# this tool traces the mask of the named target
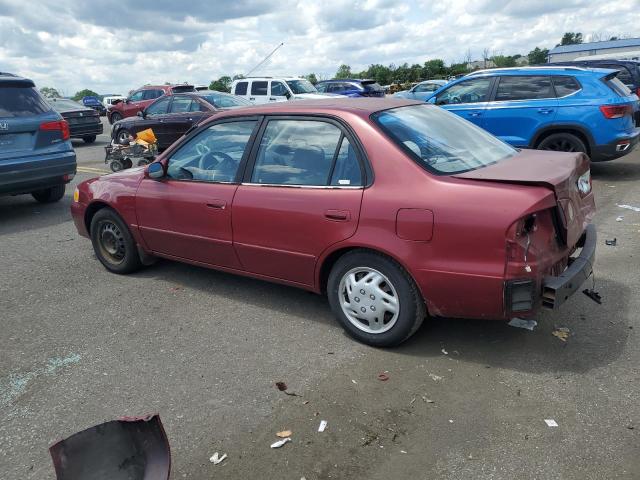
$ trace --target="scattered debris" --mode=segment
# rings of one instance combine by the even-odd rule
[[[379,438],[380,437],[376,434],[371,433],[367,433],[366,438],[361,439],[363,440],[362,446],[367,446],[369,445]]]
[[[444,355],[448,355],[448,351],[447,353],[446,349],[442,348],[444,349],[441,349],[441,351]]]
[[[306,400],[302,402],[304,403],[302,404],[306,405],[310,402],[307,400]]]
[[[292,431],[290,430],[285,430],[283,431],[277,432],[276,435],[277,437],[284,438],[290,437],[292,435]]]
[[[290,437],[287,437],[275,442],[269,446],[271,447],[269,448],[276,449],[274,448],[279,448],[286,444],[287,443],[292,441]]]
[[[406,454],[407,452],[403,450],[400,450],[400,453]]]
[[[517,393],[516,391],[517,396],[521,396],[521,389],[517,389]]]
[[[561,328],[558,328],[552,332],[552,335],[555,336],[561,340],[561,341],[566,342],[566,341],[570,334],[570,330],[568,328],[564,327],[559,327]]]
[[[605,240],[605,244],[608,246],[616,246],[617,244],[617,238],[611,239],[613,240],[607,239]]]
[[[629,423],[626,428],[630,430],[634,430],[634,425],[631,423]]]
[[[640,207],[633,206],[624,204],[616,204],[618,207],[631,210],[636,212],[640,212]]]
[[[224,461],[227,457],[227,454],[224,454],[221,456],[220,457],[218,452],[215,452],[213,456],[211,457],[210,457],[209,461],[215,465],[217,465]]]
[[[452,423],[450,424],[454,423],[454,420],[453,419],[449,419],[449,423]]]
[[[507,324],[513,327],[526,329],[532,331],[537,325],[537,321],[529,319],[524,319],[515,317]]]
[[[426,397],[427,396],[422,396],[422,398],[423,402],[430,403],[435,403],[434,400],[432,400]]]
[[[600,294],[592,289],[586,289],[581,292],[590,298],[595,302],[598,304],[602,304],[602,298]]]
[[[616,222],[622,222],[624,217],[623,216],[619,216],[616,218]]]
[[[544,420],[548,427],[558,427],[558,423],[553,419],[546,419]]]
[[[432,373],[429,373],[429,377],[433,380],[436,381],[440,381],[444,378],[441,376],[439,376]]]
[[[416,401],[416,397],[415,397],[410,401],[410,405],[411,405]]]
[[[286,395],[299,397],[302,396],[296,393],[287,391],[288,389],[287,384],[283,382],[280,381],[275,383],[275,384],[279,391],[280,391],[286,394]]]
[[[327,426],[327,421],[325,420],[321,420],[321,421],[318,428],[318,432],[324,432],[324,431]]]
[[[354,384],[357,384],[357,381],[353,379],[350,381]]]
[[[381,381],[385,381],[389,380],[390,377],[385,373],[381,373],[377,375],[377,379]]]

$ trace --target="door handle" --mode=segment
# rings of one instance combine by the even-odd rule
[[[222,210],[226,208],[226,201],[217,199],[215,199],[205,204],[209,208],[215,209]]]
[[[473,112],[468,115],[471,117],[478,117],[482,115],[482,113],[480,112]]]
[[[255,97],[250,97],[249,100],[255,100]]]
[[[337,221],[350,221],[351,217],[350,211],[346,210],[338,210],[330,209],[325,211],[324,215],[327,219]]]
[[[544,114],[548,114],[553,112],[553,109],[549,109],[542,108],[538,109],[538,112]]]
[[[270,97],[269,100],[272,101],[276,101],[277,99],[273,97]]]

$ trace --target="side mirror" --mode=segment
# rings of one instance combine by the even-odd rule
[[[285,92],[285,96],[287,99],[291,99],[292,95],[288,90]]]
[[[136,115],[139,117],[144,119],[146,116],[147,115],[143,112],[145,111],[138,111]]]
[[[147,166],[145,172],[145,176],[151,179],[158,180],[165,176],[165,172],[164,165],[159,162],[153,162]]]
[[[437,97],[434,96],[430,97],[427,101],[427,103],[434,104],[436,104],[436,98]]]
[[[125,105],[126,104],[128,104],[132,101],[128,98],[124,100]]]

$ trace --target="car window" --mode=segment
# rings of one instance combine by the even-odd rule
[[[336,93],[342,91],[342,84],[338,82],[334,82],[336,83],[332,83],[328,84],[327,88],[327,92],[332,93]]]
[[[495,99],[495,101],[507,101],[554,98],[555,95],[552,89],[550,77],[546,76],[504,76],[499,78],[499,83]]]
[[[432,92],[438,89],[440,87],[436,84],[420,84],[415,87],[414,92]]]
[[[359,162],[356,156],[355,151],[346,137],[343,137],[341,145],[336,158],[335,165],[332,172],[330,185],[335,186],[362,186],[362,175]]]
[[[334,159],[342,138],[342,131],[336,126],[327,122],[311,120],[270,120],[264,132],[259,148],[251,181],[255,183],[285,185],[307,185],[324,186],[328,184]]]
[[[145,113],[148,115],[159,115],[167,113],[170,100],[171,98],[167,97],[158,100],[146,108]]]
[[[283,83],[279,81],[271,81],[271,96],[286,96],[288,91]]]
[[[211,182],[234,182],[241,161],[250,138],[257,122],[253,119],[244,121],[230,122],[214,125],[201,132],[189,141],[169,158],[167,172],[168,177],[179,180],[187,180]]]
[[[191,104],[189,112],[206,112],[210,110],[207,106],[202,103],[204,102],[200,102],[194,99]]]
[[[143,100],[150,100],[160,97],[156,95],[156,90],[146,90],[144,91],[143,92]]]
[[[318,84],[315,86],[318,92],[323,93],[327,92],[326,91],[327,85],[323,83],[324,84]]]
[[[247,93],[247,83],[249,82],[238,82],[236,85],[235,90],[235,94],[238,95],[246,95]]]
[[[143,100],[144,91],[136,91],[138,92],[134,92],[129,98],[130,101],[139,101]]]
[[[267,88],[268,82],[266,81],[254,81],[252,82],[251,91],[251,95],[258,95],[262,96],[267,95]]]
[[[35,88],[22,86],[3,86],[0,90],[0,118],[15,117],[23,117],[45,113],[50,111],[51,107],[39,93]]]
[[[574,77],[568,76],[553,76],[552,79],[556,94],[559,98],[567,96],[580,90],[581,86]]]
[[[452,86],[439,94],[436,99],[436,104],[440,105],[483,102],[487,100],[492,79],[490,78],[481,78],[461,82]]]
[[[373,115],[373,120],[381,127],[385,134],[419,164],[435,174],[452,174],[473,170],[502,161],[517,154],[517,150],[475,125],[448,111],[428,105],[414,105],[386,110]]]
[[[621,65],[603,65],[603,68],[609,68],[614,69],[619,71],[617,78],[624,84],[631,89],[633,89],[634,83],[633,78],[631,74],[628,69]]]
[[[624,97],[628,96],[632,94],[631,90],[615,76],[605,79],[605,83],[617,94]]]
[[[209,94],[200,96],[210,104],[217,108],[235,108],[245,106],[250,106],[253,104],[244,98],[237,96],[228,94],[220,93],[213,93]]]
[[[188,97],[174,97],[173,101],[170,108],[170,113],[182,113],[189,112],[191,107],[192,99]]]

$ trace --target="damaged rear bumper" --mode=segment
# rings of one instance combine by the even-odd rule
[[[595,254],[597,239],[596,229],[594,225],[588,225],[578,244],[582,249],[578,257],[572,258],[569,266],[559,276],[548,276],[543,279],[542,290],[542,306],[551,309],[556,309],[578,290],[585,281],[593,272],[593,264],[595,260]]]

